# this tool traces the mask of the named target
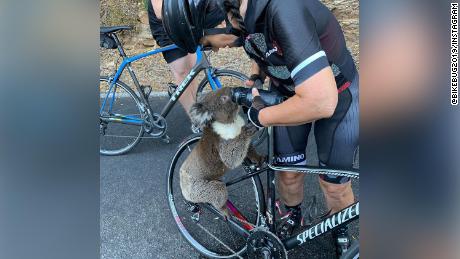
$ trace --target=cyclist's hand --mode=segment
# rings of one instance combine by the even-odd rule
[[[249,79],[244,82],[245,86],[250,87],[262,88],[264,81],[264,80],[260,75],[256,74],[252,74]]]
[[[259,114],[260,110],[261,110],[266,107],[266,106],[259,94],[257,88],[253,88],[252,91],[253,99],[252,104],[247,113],[248,115],[249,121],[255,126],[260,129],[264,127],[260,122],[259,119]]]
[[[245,86],[250,87],[252,87],[254,85],[254,81],[253,81],[249,79],[244,82]]]

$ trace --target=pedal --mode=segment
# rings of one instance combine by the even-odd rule
[[[168,83],[168,94],[170,98],[172,95],[176,90],[178,86],[177,85],[172,83]]]
[[[143,94],[146,99],[148,99],[150,94],[151,94],[152,90],[152,87],[149,85],[141,85],[141,89]]]
[[[190,204],[189,209],[188,207],[188,211],[192,212],[193,213],[191,217],[191,219],[195,222],[199,222],[200,218],[201,210],[199,206],[195,204]]]
[[[192,220],[197,223],[198,221],[199,223],[200,217],[200,212],[195,212],[197,213],[194,213],[191,217]]]
[[[169,144],[171,140],[169,136],[167,135],[165,135],[161,137],[161,139],[164,143]]]

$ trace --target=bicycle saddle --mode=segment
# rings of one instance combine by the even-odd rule
[[[134,28],[131,26],[111,26],[107,27],[100,27],[100,33],[111,33],[123,30],[131,30]]]

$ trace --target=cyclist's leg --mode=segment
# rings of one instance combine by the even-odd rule
[[[339,100],[335,112],[331,118],[320,120],[315,122],[315,134],[317,145],[320,164],[327,167],[351,168],[354,161],[354,155],[358,145],[359,129],[359,111],[358,76],[356,75],[348,88],[339,93]],[[324,194],[328,208],[334,213],[348,206],[354,202],[354,198],[350,178],[338,176],[320,175],[320,185]],[[347,250],[350,244],[350,238],[347,227],[343,226],[333,231],[333,235],[339,256]]]
[[[176,59],[168,64],[174,77],[176,85],[179,85],[190,72],[194,65],[196,61],[196,54],[186,54],[188,55]],[[191,107],[195,103],[195,99],[198,86],[198,82],[195,78],[181,96],[179,100],[186,112],[188,113]]]
[[[318,150],[319,159],[322,166],[327,166],[343,168],[351,168],[354,160],[354,155],[358,145],[359,129],[359,111],[358,76],[356,75],[349,87],[339,94],[339,101],[335,113],[331,118],[320,120],[315,123],[315,134]],[[328,207],[334,213],[353,203],[354,199],[350,179],[346,177],[336,176],[320,175],[320,184],[325,196]]]
[[[302,214],[300,204],[302,203],[304,196],[304,174],[289,172],[278,172],[277,188],[285,208],[286,214],[283,216],[278,228],[277,233],[280,238],[285,238],[290,236],[301,226],[302,220]],[[274,127],[275,152],[276,156],[277,164],[284,165],[305,165],[306,163],[305,151],[309,132],[311,128],[311,124],[306,124],[304,125],[289,127]]]
[[[169,66],[173,75],[175,84],[178,86],[189,73],[195,63],[196,58],[196,54],[188,54],[187,52],[180,49],[176,49],[164,52],[162,54]],[[151,1],[148,1],[148,9],[149,23],[152,35],[160,47],[162,47],[173,44],[167,35],[162,24],[162,22],[155,14]],[[198,84],[196,80],[194,80],[183,94],[179,100],[186,112],[188,113],[195,100],[196,93]]]
[[[305,149],[307,144],[308,135],[311,128],[311,123],[298,126],[292,126],[288,127],[284,126],[280,126],[274,127],[275,152],[277,164],[284,165],[306,165]],[[303,185],[304,174],[289,172],[280,172],[277,174],[278,178],[277,184],[279,193],[284,204],[288,206],[294,206],[300,204],[303,199]]]

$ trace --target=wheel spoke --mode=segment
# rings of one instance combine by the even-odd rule
[[[198,226],[205,232],[213,238],[223,246],[229,251],[233,253],[234,254],[236,254],[236,252],[227,245],[221,240],[214,235],[200,224],[198,222],[197,225]],[[237,255],[239,258],[243,258],[241,256]]]
[[[137,96],[130,88],[120,81],[116,82],[113,92],[116,89],[115,99],[113,93],[108,95],[106,94],[109,89],[108,84],[109,79],[106,77],[101,77],[99,89],[100,91],[100,105],[102,105],[105,101],[106,105],[101,113],[100,153],[106,155],[119,155],[127,152],[135,146],[139,141],[144,132],[142,125],[142,113],[139,105],[139,101]]]

